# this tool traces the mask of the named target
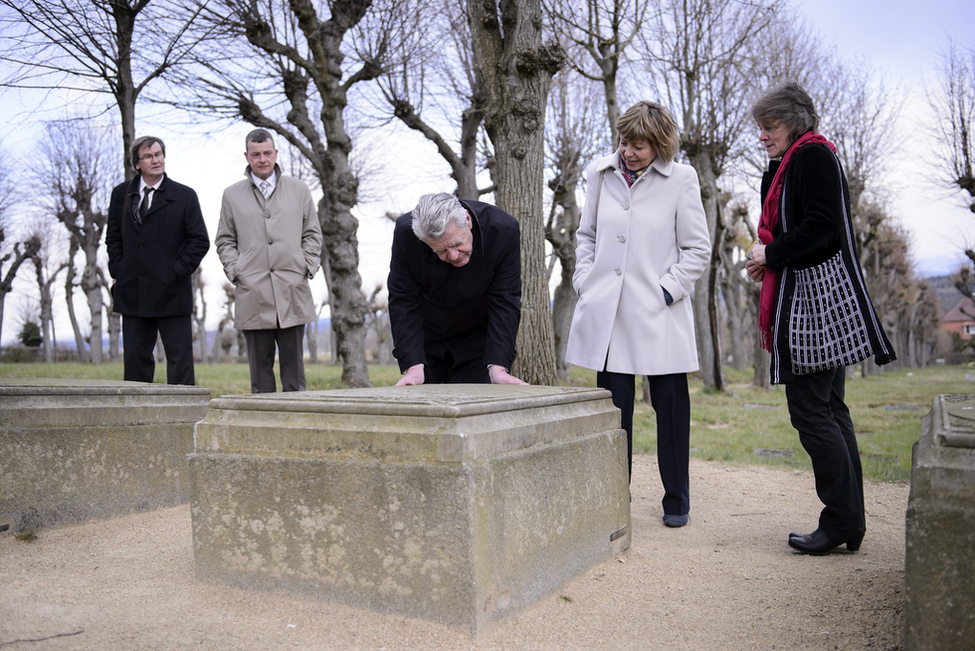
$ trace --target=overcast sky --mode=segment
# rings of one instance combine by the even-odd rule
[[[942,51],[949,37],[962,44],[974,43],[975,3],[970,0],[935,0],[923,3],[894,0],[796,0],[796,7],[842,58],[861,57],[885,76],[889,89],[899,89],[905,97],[898,134],[905,147],[891,158],[892,175],[890,213],[910,231],[912,252],[918,270],[926,276],[955,272],[962,259],[961,247],[975,245],[975,219],[960,193],[951,193],[934,175],[927,162],[928,136],[918,128],[930,119],[923,85],[934,81]],[[434,157],[426,144],[404,147],[373,132],[365,144],[371,159],[385,163],[390,171],[354,211],[360,222],[360,269],[365,293],[386,281],[392,226],[384,216],[387,211],[408,211],[421,193],[453,190],[445,165]],[[153,127],[152,109],[140,104],[138,115],[139,134],[154,133],[167,141],[167,173],[198,191],[212,241],[216,229],[223,188],[240,179],[244,168],[243,138],[250,127],[238,124],[205,139],[194,136],[190,142],[173,126]],[[37,136],[32,131],[39,121],[70,115],[72,109],[50,102],[39,110],[36,95],[25,101],[31,110],[15,109],[16,97],[7,93],[0,111],[0,141],[19,165],[30,160],[30,146]],[[224,275],[213,248],[204,260],[204,280],[210,285],[208,322],[216,323],[220,316]],[[3,341],[9,344],[19,328],[17,300],[11,294],[4,314]],[[320,272],[312,284],[317,300],[325,296],[324,282]],[[61,340],[71,336],[66,326],[59,325],[57,335]],[[34,274],[25,268],[19,275],[26,279]],[[436,163],[425,167],[422,160],[432,160]]]
[[[969,210],[961,192],[950,192],[928,165],[928,152],[933,145],[923,128],[931,119],[924,89],[937,81],[937,72],[942,53],[950,37],[957,44],[975,45],[975,3],[970,0],[932,0],[925,2],[898,0],[799,0],[801,10],[814,28],[835,45],[836,52],[845,59],[856,57],[864,59],[884,74],[892,89],[897,84],[906,95],[900,122],[899,137],[904,149],[895,154],[891,162],[894,177],[891,213],[902,222],[912,235],[912,253],[918,269],[926,276],[956,272],[962,259],[962,245],[975,246],[975,216]]]

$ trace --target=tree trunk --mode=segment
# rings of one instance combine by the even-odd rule
[[[72,260],[74,255],[77,251],[76,245],[73,242],[69,254],[69,264],[67,270],[65,285],[65,291],[66,305],[76,344],[76,348],[79,356],[79,361],[83,363],[89,363],[91,358],[84,337],[81,332],[74,309],[73,298],[73,292],[75,285],[74,281],[76,274]]]
[[[91,315],[90,326],[90,340],[91,362],[97,364],[102,363],[102,341],[103,337],[102,326],[103,296],[100,282],[98,278],[97,267],[97,247],[95,251],[85,251],[86,259],[86,265],[83,273],[81,285],[85,293]]]
[[[361,291],[361,277],[358,271],[357,221],[350,211],[354,201],[355,180],[348,168],[348,158],[344,157],[345,173],[341,176],[336,172],[332,188],[322,179],[327,195],[331,195],[330,200],[323,199],[319,206],[319,214],[325,245],[322,252],[323,264],[330,273],[330,302],[331,324],[335,337],[337,356],[343,367],[342,380],[352,387],[365,387],[370,385],[365,355],[365,321],[366,303]],[[354,189],[341,192],[338,187],[343,181]],[[350,190],[353,198],[351,202],[346,195]]]
[[[553,325],[545,262],[545,240],[543,210],[544,132],[546,104],[552,76],[562,65],[564,57],[561,48],[542,46],[540,0],[492,1],[472,2],[467,3],[475,62],[484,77],[488,103],[484,124],[496,155],[497,205],[519,220],[521,231],[522,294],[521,322],[517,338],[518,355],[513,370],[514,374],[530,384],[556,384]]]
[[[36,253],[36,249],[32,247],[28,248],[26,243],[22,251],[20,243],[14,245],[12,253],[5,256],[0,262],[1,264],[12,256],[13,259],[5,274],[0,282],[0,334],[2,334],[2,329],[3,309],[6,296],[12,291],[12,287],[13,281],[20,267],[26,259]],[[3,235],[2,228],[0,228],[0,242],[3,242]]]
[[[194,305],[193,318],[196,328],[196,337],[198,344],[200,362],[205,364],[209,363],[206,326],[207,308],[204,289],[205,285],[202,280],[202,268],[197,268],[191,276],[191,280],[194,298]]]
[[[723,391],[726,387],[721,356],[720,335],[717,308],[717,281],[719,249],[720,245],[718,194],[713,163],[706,154],[689,156],[690,162],[697,172],[700,183],[702,199],[712,243],[711,263],[695,284],[693,307],[701,377],[706,387]]]
[[[51,288],[56,276],[60,269],[48,278],[44,278],[44,264],[40,255],[33,257],[40,300],[40,321],[42,337],[44,358],[45,363],[51,364],[54,360],[54,352],[55,343],[53,335],[53,298]]]

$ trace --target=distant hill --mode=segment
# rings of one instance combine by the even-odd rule
[[[925,278],[925,280],[934,291],[938,298],[940,309],[940,315],[943,316],[961,300],[963,296],[954,285],[954,275],[944,275]]]

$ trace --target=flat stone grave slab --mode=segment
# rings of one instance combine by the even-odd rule
[[[196,386],[179,386],[107,380],[0,378],[0,525],[8,524],[15,530],[30,531],[46,526],[67,524],[185,503],[189,498],[189,483],[185,456],[192,451],[193,425],[207,414],[210,390]]]
[[[247,588],[294,591],[357,607],[427,619],[468,629],[472,634],[550,594],[571,578],[630,546],[630,521],[626,437],[609,393],[603,390],[534,386],[464,385],[424,385],[224,397],[212,400],[209,415],[196,426],[195,451],[190,457],[194,551],[198,578]]]

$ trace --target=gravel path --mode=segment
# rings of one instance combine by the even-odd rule
[[[813,530],[819,510],[811,473],[691,460],[692,522],[682,529],[667,529],[661,523],[660,488],[654,456],[637,455],[634,459],[631,548],[617,558],[607,560],[542,601],[474,639],[464,632],[429,622],[369,612],[300,597],[252,592],[199,583],[194,579],[189,508],[183,506],[60,529],[43,530],[33,543],[20,542],[9,532],[0,534],[0,649],[318,649],[322,648],[443,649],[899,649],[904,621],[904,520],[909,488],[907,483],[866,485],[867,534],[860,552],[811,557],[795,553],[786,544],[788,532]]]

